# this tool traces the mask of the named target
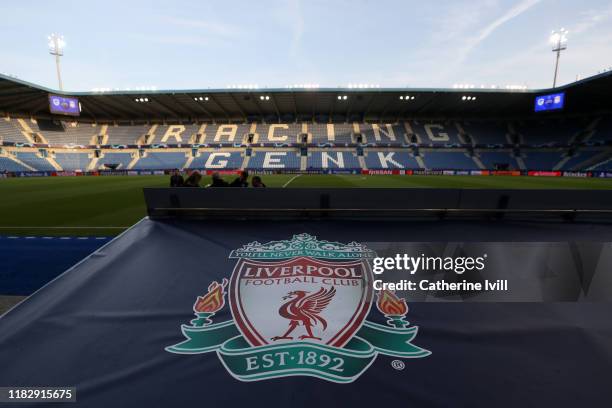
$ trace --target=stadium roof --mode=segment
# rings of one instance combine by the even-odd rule
[[[197,121],[251,121],[255,120],[280,121],[306,120],[310,118],[331,118],[335,120],[351,120],[393,121],[405,118],[502,117],[526,117],[533,114],[534,96],[554,92],[566,92],[566,105],[563,114],[612,112],[612,71],[553,89],[528,90],[401,88],[369,89],[326,88],[312,89],[251,89],[247,90],[225,89],[90,92],[61,92],[0,74],[0,113],[30,116],[50,116],[48,94],[78,97],[82,106],[81,119],[100,121]],[[463,96],[477,96],[471,100],[463,100]],[[139,102],[145,98],[148,102]]]

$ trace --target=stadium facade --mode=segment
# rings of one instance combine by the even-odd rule
[[[533,91],[485,89],[303,89],[151,91],[147,92],[63,93],[6,77],[0,77],[0,172],[16,175],[99,174],[132,174],[161,172],[176,168],[206,171],[235,171],[241,169],[264,172],[311,172],[423,174],[475,174],[606,176],[612,171],[612,104],[608,96],[612,91],[612,75],[608,73],[559,88]],[[50,114],[50,94],[69,99],[80,105],[78,117]],[[563,95],[565,103],[562,109],[538,112],[534,108],[538,95]]]

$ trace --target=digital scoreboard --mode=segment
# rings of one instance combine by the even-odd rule
[[[81,111],[80,103],[78,99],[73,97],[67,97],[55,95],[49,95],[49,100],[50,112],[54,114],[66,115],[73,116],[79,116]]]
[[[535,112],[554,110],[558,110],[564,108],[565,93],[557,93],[553,94],[536,96],[535,101]]]

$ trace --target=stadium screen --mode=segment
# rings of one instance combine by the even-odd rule
[[[535,99],[535,110],[536,112],[562,109],[564,106],[565,93],[557,93],[553,94],[538,96]]]
[[[55,95],[49,95],[50,112],[56,114],[75,116],[79,116],[81,110],[79,100],[76,98],[70,97],[66,97]]]

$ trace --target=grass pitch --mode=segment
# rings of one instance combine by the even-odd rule
[[[170,178],[163,176],[110,176],[106,177],[68,177],[0,179],[0,235],[55,236],[95,235],[102,236],[116,235],[146,215],[142,187],[166,187]],[[268,187],[306,188],[311,187],[339,187],[434,188],[470,188],[593,189],[612,189],[612,180],[600,179],[487,176],[406,176],[318,175],[276,175],[262,177]],[[204,177],[203,185],[209,182],[210,178]]]

